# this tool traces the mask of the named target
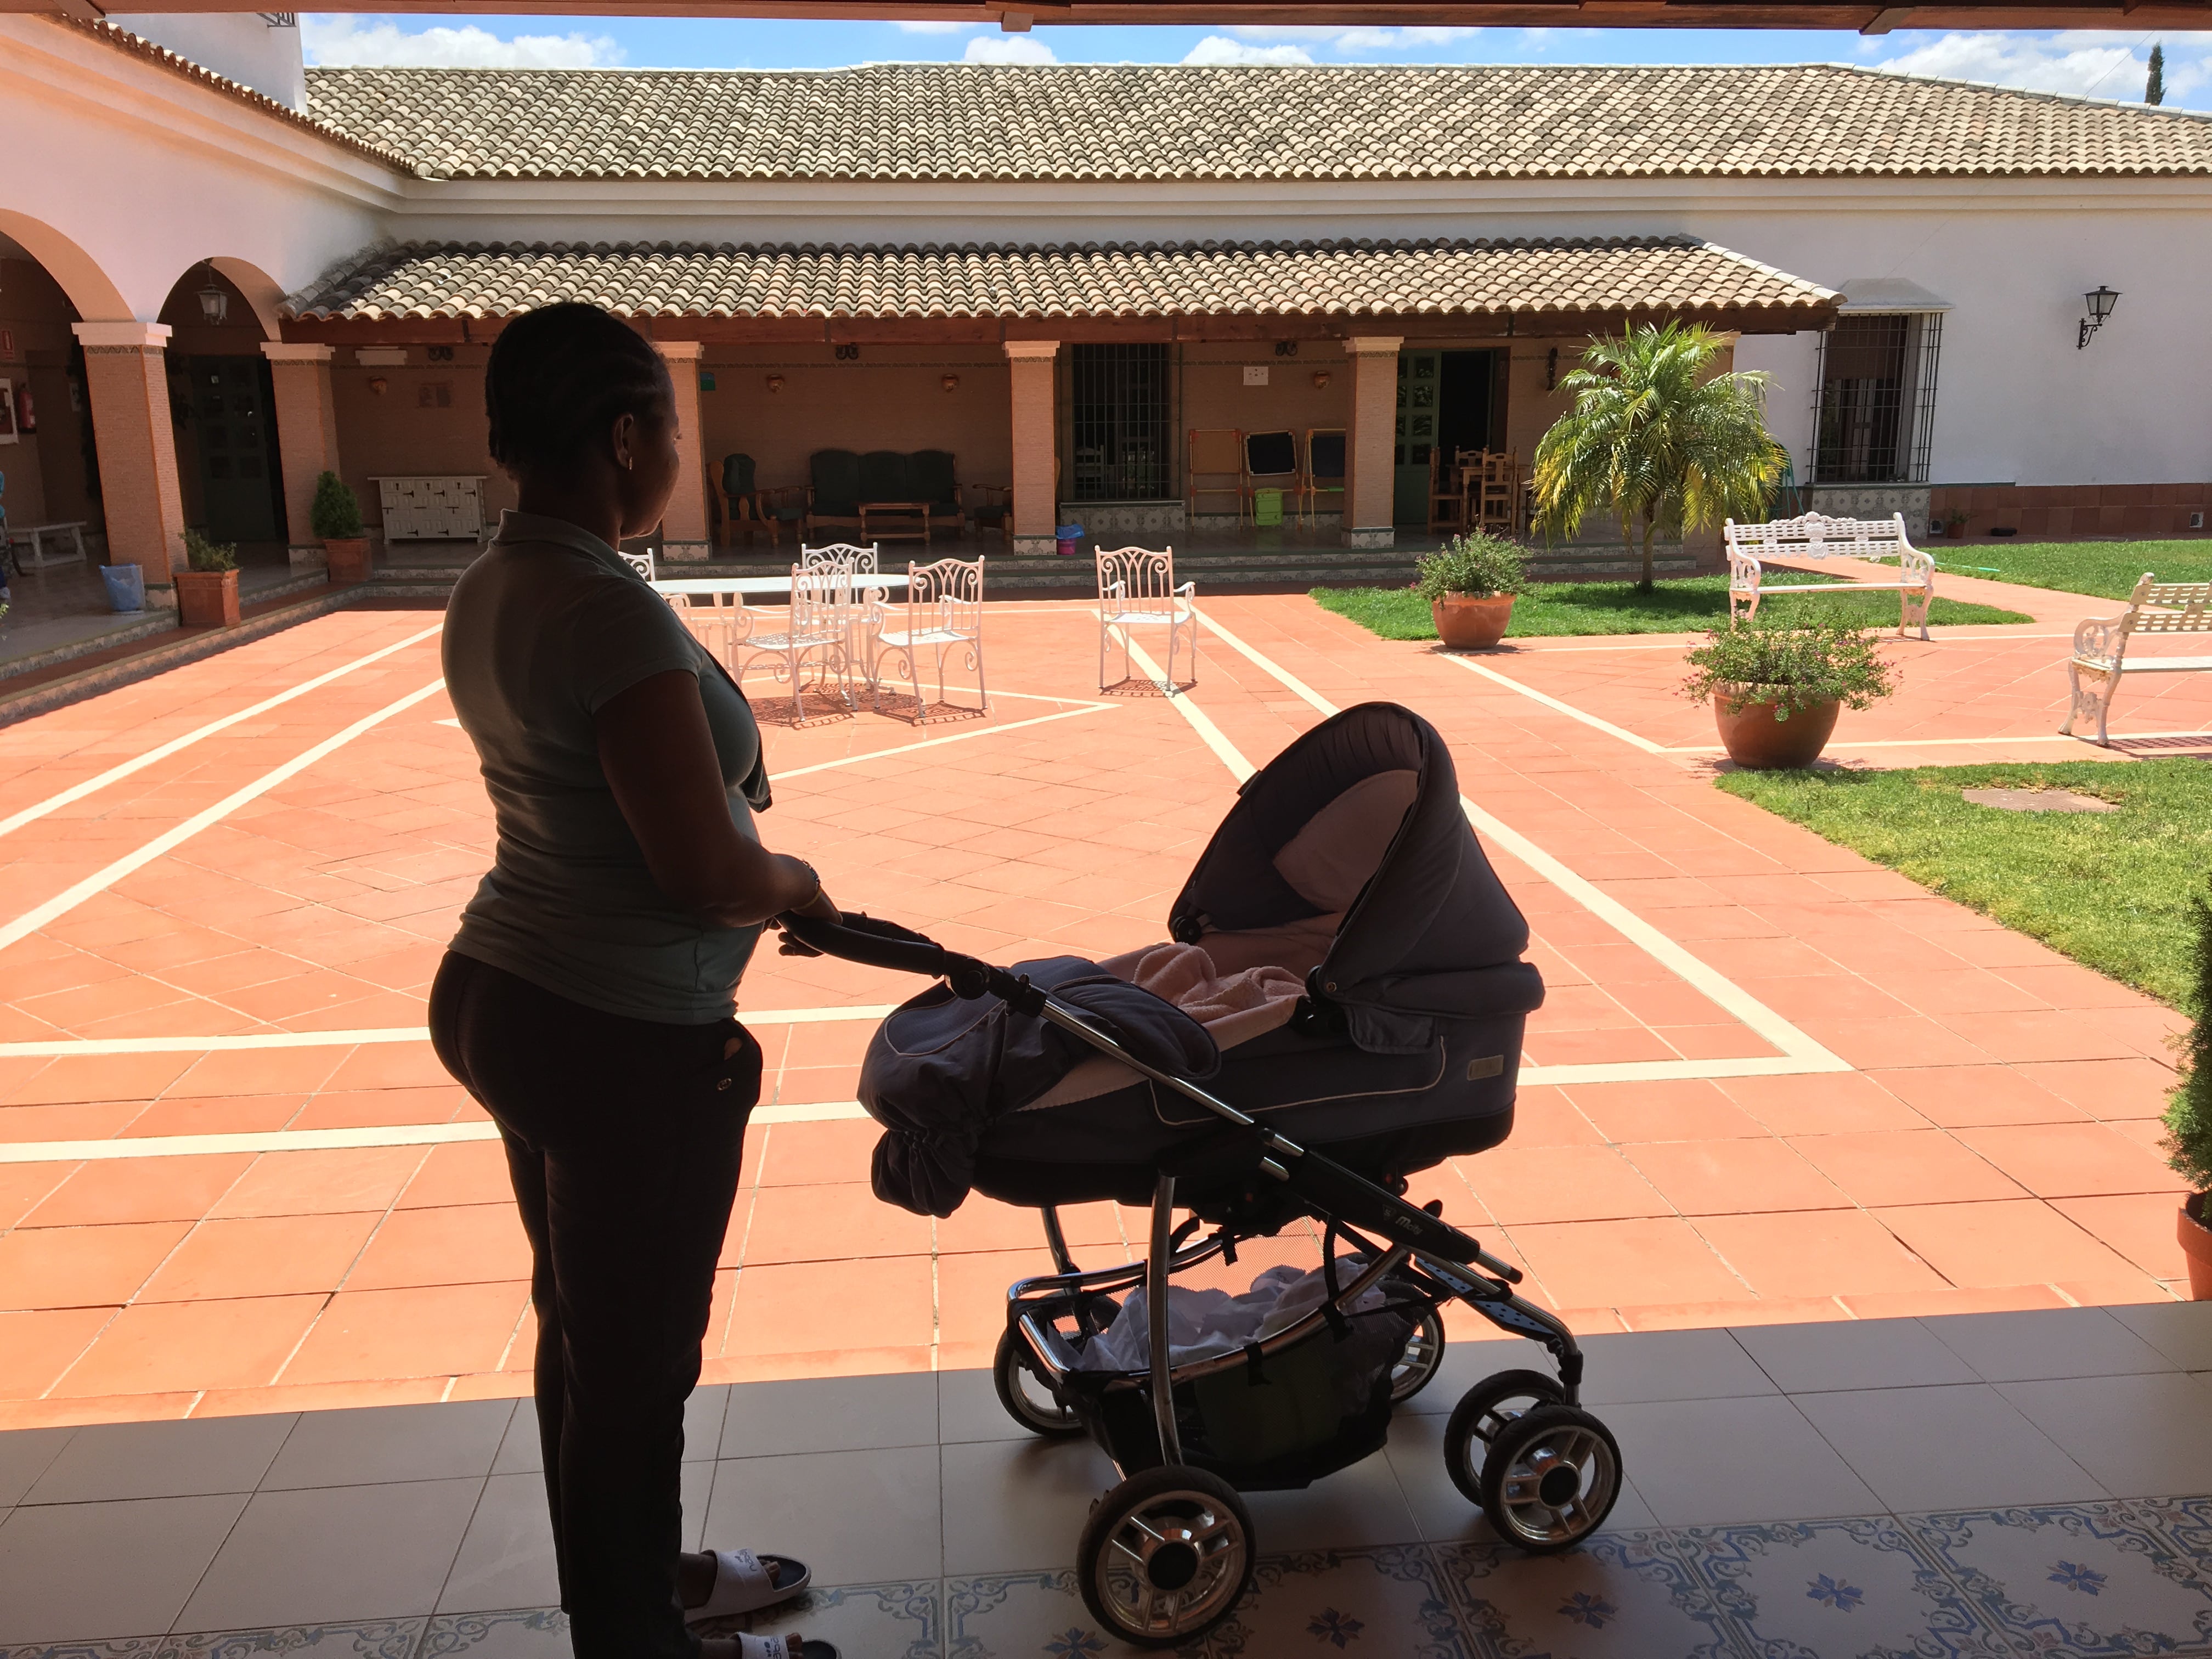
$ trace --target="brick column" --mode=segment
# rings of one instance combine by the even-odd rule
[[[662,558],[670,562],[705,562],[713,552],[703,461],[705,443],[699,404],[699,375],[705,343],[696,340],[656,341],[653,343],[667,364],[674,390],[675,412],[679,431],[680,468],[677,487],[662,522]]]
[[[173,603],[171,574],[186,564],[181,538],[184,524],[169,391],[166,379],[165,343],[172,331],[166,325],[131,321],[92,321],[72,325],[86,355],[86,378],[97,447],[108,563],[138,563],[147,585],[163,603]]]
[[[1003,347],[1010,361],[1012,475],[1012,550],[1017,554],[1049,554],[1054,550],[1054,536],[1056,522],[1054,362],[1059,343],[1052,341],[1007,341]]]
[[[1341,535],[1342,544],[1355,548],[1389,548],[1394,545],[1395,440],[1397,392],[1397,358],[1402,337],[1361,337],[1346,340],[1353,381],[1347,460],[1348,471]]]
[[[325,344],[264,341],[261,349],[270,365],[291,562],[295,566],[322,563],[325,555],[313,526],[311,510],[317,481],[321,472],[340,471],[337,431],[331,368],[336,348]]]

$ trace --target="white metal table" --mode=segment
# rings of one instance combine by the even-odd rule
[[[769,576],[678,578],[656,580],[650,584],[655,591],[665,595],[708,596],[729,593],[744,596],[787,595],[792,584],[787,574]],[[854,586],[903,592],[910,580],[905,574],[860,574],[854,578]]]

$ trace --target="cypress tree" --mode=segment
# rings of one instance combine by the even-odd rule
[[[2145,102],[2151,106],[2162,105],[2164,94],[2164,60],[2161,43],[2154,43],[2149,55]]]

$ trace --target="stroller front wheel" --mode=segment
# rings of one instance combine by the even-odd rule
[[[1391,1398],[1393,1405],[1401,1404],[1416,1396],[1431,1382],[1442,1366],[1447,1340],[1441,1316],[1433,1307],[1421,1317],[1391,1374]]]
[[[1621,1480],[1620,1452],[1613,1436],[1596,1417],[1565,1406],[1541,1406],[1503,1425],[1491,1443],[1480,1474],[1481,1504],[1489,1522],[1504,1540],[1530,1553],[1552,1553],[1574,1547],[1599,1529],[1618,1498]]]
[[[1524,1369],[1497,1372],[1469,1389],[1453,1410],[1447,1426],[1444,1449],[1447,1471],[1455,1486],[1471,1504],[1484,1504],[1480,1475],[1493,1443],[1504,1427],[1540,1407],[1565,1404],[1565,1392],[1556,1382],[1542,1373]]]
[[[1164,1649],[1193,1642],[1229,1617],[1251,1580],[1255,1562],[1249,1514],[1239,1493],[1218,1477],[1194,1467],[1166,1465],[1139,1472],[1109,1492],[1095,1508],[1081,1534],[1078,1559],[1079,1581],[1085,1606],[1112,1635],[1135,1646]]]
[[[1027,1346],[1011,1325],[1001,1334],[994,1356],[993,1375],[995,1390],[1004,1409],[1013,1420],[1030,1432],[1047,1438],[1068,1438],[1085,1433],[1084,1424],[1048,1388],[1030,1363]]]

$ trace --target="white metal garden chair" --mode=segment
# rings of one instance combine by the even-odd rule
[[[655,556],[651,550],[640,553],[617,550],[619,557],[645,580],[651,583],[658,579]]]
[[[884,665],[890,659],[913,690],[916,705],[915,725],[941,719],[988,716],[989,710],[982,646],[982,597],[985,560],[969,562],[948,558],[924,566],[908,564],[908,582],[903,609],[878,601],[872,605],[867,638],[869,684],[874,705],[880,713]],[[951,703],[945,696],[945,664],[948,654],[964,647],[965,666],[975,675],[979,704],[972,708]],[[938,699],[933,706],[924,693],[921,661],[933,653]]]
[[[773,614],[747,607],[738,614],[744,627],[732,642],[728,663],[732,678],[741,681],[745,672],[764,659],[771,665],[775,682],[790,685],[794,725],[807,724],[805,695],[811,667],[816,690],[835,695],[847,713],[852,709],[853,628],[839,594],[850,592],[850,574],[834,568],[804,569],[796,564],[791,568],[790,605],[781,629],[760,630],[757,624]]]
[[[1115,550],[1098,550],[1096,556],[1100,613],[1099,676],[1101,691],[1137,684],[1148,684],[1169,696],[1196,684],[1197,621],[1194,605],[1194,582],[1175,583],[1172,548],[1158,551],[1128,547]],[[1160,678],[1134,673],[1133,652],[1139,631],[1157,630],[1164,640],[1165,659]],[[1123,653],[1125,672],[1119,682],[1108,682],[1106,667],[1109,645],[1117,629]],[[1180,653],[1186,672],[1180,679],[1176,670]]]

